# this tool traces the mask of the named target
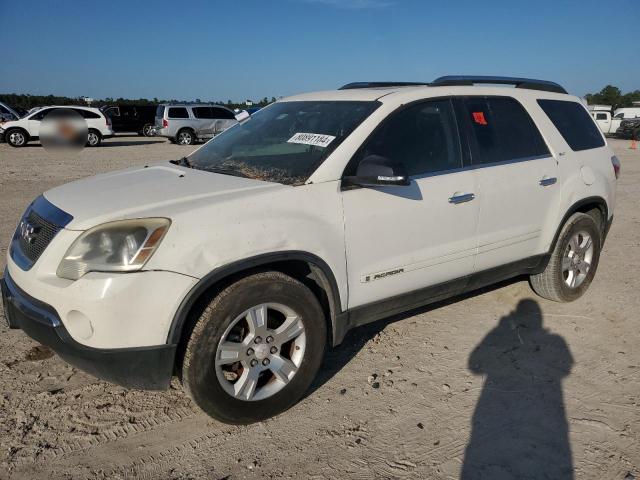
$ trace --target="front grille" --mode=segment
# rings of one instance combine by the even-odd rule
[[[70,215],[61,210],[41,195],[31,204],[23,216],[12,239],[10,250],[11,257],[22,270],[29,270],[42,254],[57,234],[74,218]]]
[[[16,234],[19,246],[24,256],[30,260],[32,264],[35,263],[55,236],[60,230],[60,228],[44,219],[34,211],[30,211],[23,219],[17,229]],[[25,224],[29,226],[25,228],[33,228],[33,234],[29,235],[23,235],[21,230]]]

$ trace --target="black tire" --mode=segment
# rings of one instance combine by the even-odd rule
[[[4,135],[5,142],[14,148],[18,148],[23,147],[27,144],[29,140],[29,136],[26,131],[20,128],[11,128],[6,131]]]
[[[176,142],[180,145],[192,145],[195,143],[196,139],[195,133],[191,129],[187,128],[182,128],[184,129],[179,130],[176,136]]]
[[[88,134],[86,146],[91,147],[97,147],[101,145],[102,139],[100,132],[94,129],[89,129]]]
[[[141,135],[146,137],[150,137],[154,135],[151,134],[151,130],[153,126],[153,124],[148,123],[143,126],[141,131],[140,134]]]
[[[194,401],[205,413],[222,422],[233,424],[248,424],[272,417],[286,410],[295,404],[309,388],[321,364],[325,349],[327,330],[323,311],[316,297],[304,284],[280,272],[262,272],[242,279],[226,288],[211,301],[195,324],[186,346],[181,373],[183,386]],[[283,388],[265,399],[257,400],[244,400],[234,397],[222,387],[216,373],[215,360],[218,346],[225,332],[238,316],[255,306],[266,303],[278,303],[294,310],[304,325],[305,344],[303,356],[295,374]]]
[[[602,242],[602,231],[598,224],[601,219],[598,214],[592,215],[581,213],[575,213],[565,223],[555,245],[548,264],[542,273],[530,276],[530,284],[534,291],[543,298],[559,302],[568,302],[576,300],[586,292],[595,275],[599,261]],[[583,231],[589,234],[593,243],[593,252],[588,272],[580,284],[574,287],[569,286],[565,280],[562,264],[568,249],[569,243],[573,236]]]

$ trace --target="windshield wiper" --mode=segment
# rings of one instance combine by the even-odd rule
[[[179,160],[170,160],[170,163],[180,166],[183,166],[189,168],[193,168],[193,166],[187,157],[183,157]]]
[[[237,170],[231,169],[221,168],[217,168],[213,167],[211,168],[203,168],[203,170],[214,173],[217,173],[227,175],[240,177],[245,178],[252,178]]]

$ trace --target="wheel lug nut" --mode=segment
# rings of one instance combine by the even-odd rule
[[[255,367],[258,363],[259,362],[255,359],[252,359],[250,363],[251,367]]]
[[[268,336],[266,339],[267,344],[268,343],[272,343],[274,339],[273,338],[272,336]]]
[[[254,350],[251,348],[250,347],[247,351],[247,355],[252,355],[254,354]]]
[[[262,362],[263,365],[265,366],[269,365],[270,361],[268,358],[265,358]]]
[[[274,354],[278,351],[277,347],[273,346],[270,349],[270,353],[273,354]]]
[[[260,336],[257,336],[256,338],[255,336],[254,343],[258,344],[261,343],[262,339]]]

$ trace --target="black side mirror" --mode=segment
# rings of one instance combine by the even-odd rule
[[[355,176],[346,176],[342,179],[346,184],[366,187],[387,186],[409,186],[410,182],[405,167],[401,164],[379,155],[369,155],[363,159],[358,166]]]

